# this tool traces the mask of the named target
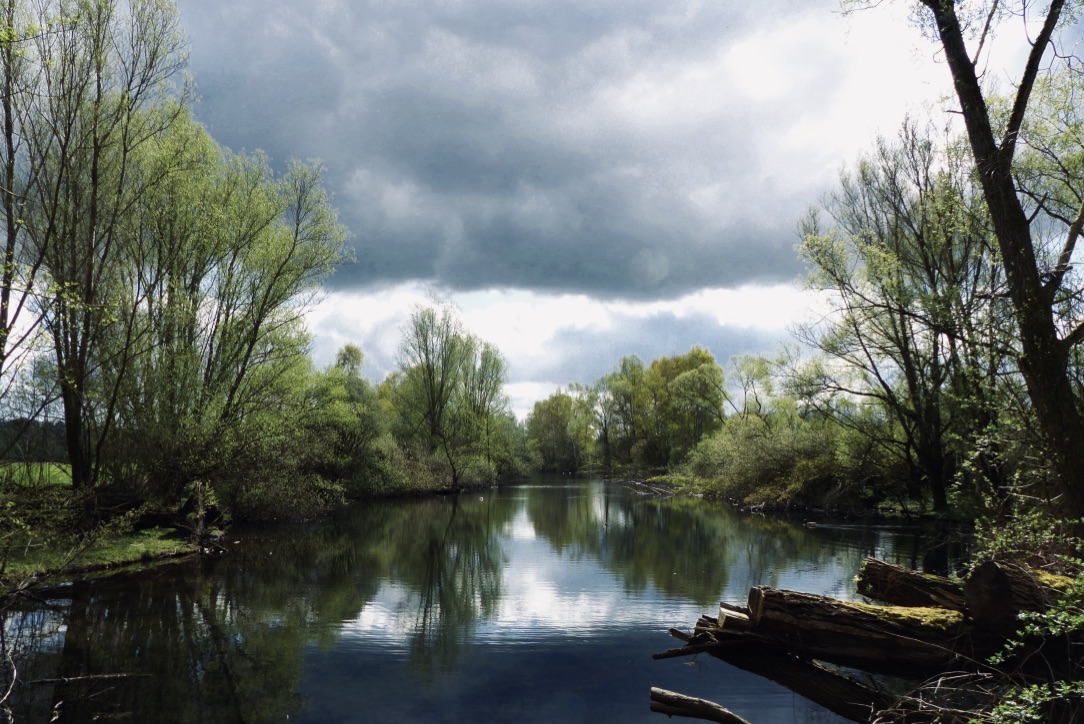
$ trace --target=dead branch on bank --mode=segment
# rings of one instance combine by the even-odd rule
[[[670,716],[678,716],[716,722],[723,724],[750,724],[747,720],[712,702],[702,699],[690,697],[662,689],[653,687],[650,694],[651,704],[651,711],[666,714]]]

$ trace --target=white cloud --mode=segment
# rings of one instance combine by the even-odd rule
[[[666,302],[604,301],[582,295],[552,294],[519,290],[493,290],[443,295],[460,308],[462,321],[469,331],[496,345],[509,362],[510,381],[505,390],[518,417],[522,419],[536,402],[571,382],[592,382],[593,378],[554,378],[553,374],[578,366],[566,346],[558,343],[564,334],[590,338],[619,332],[630,323],[673,320],[706,321],[699,344],[709,345],[724,330],[747,330],[779,336],[817,307],[818,297],[793,285],[749,286],[736,289],[707,289]],[[415,306],[429,303],[431,291],[422,284],[408,284],[373,292],[332,292],[309,316],[309,326],[316,336],[314,347],[318,365],[329,365],[336,350],[346,343],[358,344],[366,354],[365,373],[377,382],[394,369],[401,334]],[[595,366],[598,350],[585,348],[578,351]],[[613,367],[628,350],[602,362],[603,368]],[[688,347],[671,349],[667,354],[682,354]]]

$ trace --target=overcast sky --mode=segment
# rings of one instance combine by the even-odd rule
[[[358,343],[366,353],[366,374],[377,381],[393,368],[400,329],[414,305],[432,291],[459,304],[470,330],[498,345],[509,361],[509,392],[519,415],[561,383],[594,381],[629,353],[649,360],[702,344],[723,364],[734,354],[772,351],[807,303],[798,290],[803,272],[794,250],[798,218],[879,134],[892,134],[906,112],[936,111],[951,85],[930,44],[907,21],[906,1],[843,17],[835,0],[690,1],[626,0],[413,0],[177,0],[191,47],[191,67],[200,97],[195,113],[220,143],[237,151],[262,149],[280,169],[292,158],[321,159],[340,219],[349,229],[357,260],[335,273],[327,297],[311,318],[317,362],[325,365],[344,342]]]

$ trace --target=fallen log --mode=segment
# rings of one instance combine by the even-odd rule
[[[695,698],[658,688],[652,687],[650,695],[651,705],[651,711],[667,714],[669,716],[680,716],[690,718],[694,718],[726,724],[750,724],[747,720],[712,702],[702,699]]]
[[[947,669],[971,668],[974,662],[983,660],[997,649],[1001,642],[1000,637],[969,627],[960,612],[931,607],[897,607],[845,602],[823,596],[758,586],[750,590],[748,606],[754,633],[803,658],[812,658],[875,673],[908,676],[922,676]]]
[[[686,645],[654,656],[660,658],[704,653],[771,680],[853,721],[911,721],[914,715],[967,714],[972,702],[984,707],[1005,686],[1017,686],[1011,676],[1027,675],[1037,665],[1047,680],[1076,673],[1071,652],[1075,639],[1030,639],[1008,664],[1013,674],[999,673],[986,662],[1011,635],[1019,633],[1018,614],[1024,611],[1046,611],[1076,580],[1002,562],[981,563],[962,584],[867,558],[859,579],[859,593],[893,605],[871,605],[761,586],[750,590],[747,607],[721,603],[717,617],[701,616],[690,635],[671,629]],[[882,690],[862,683],[824,663],[878,675],[893,675],[928,682],[911,694],[898,698]]]
[[[776,647],[776,643],[752,633],[730,631],[725,629],[705,630],[692,636],[672,628],[670,634],[685,642],[685,646],[655,654],[652,658],[663,659],[706,653],[731,665],[775,682],[839,715],[852,721],[867,721],[872,712],[890,705],[892,697],[882,691],[863,684],[844,674],[811,660],[800,658]]]
[[[969,614],[980,625],[997,627],[1011,625],[1021,611],[1045,612],[1060,594],[1055,588],[1042,582],[1036,574],[1027,569],[1017,565],[993,561],[985,561],[974,568],[964,583],[963,588]]]
[[[948,578],[920,572],[867,556],[863,563],[857,579],[857,593],[890,605],[910,607],[938,607],[961,612],[967,607],[962,583]]]

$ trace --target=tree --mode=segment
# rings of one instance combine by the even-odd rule
[[[495,346],[481,341],[466,331],[452,305],[440,302],[415,309],[400,346],[400,371],[394,382],[394,405],[405,426],[403,437],[421,446],[429,454],[439,453],[447,466],[453,487],[459,486],[464,473],[482,461],[488,470],[480,473],[485,480],[496,476],[491,443],[496,420],[503,414],[506,403],[502,393],[506,364]]]
[[[574,390],[559,390],[547,398],[536,402],[527,420],[528,437],[539,453],[543,470],[562,472],[576,472],[588,462],[595,434],[591,401]]]
[[[159,180],[152,177],[132,178],[136,154],[177,120],[183,107],[171,94],[166,84],[185,64],[184,45],[175,10],[169,2],[133,0],[123,12],[118,2],[43,1],[36,9],[44,30],[35,37],[31,60],[38,65],[35,83],[19,94],[34,105],[24,114],[25,162],[33,171],[33,194],[26,225],[32,262],[40,258],[50,286],[38,296],[56,357],[73,487],[77,490],[92,487],[101,469],[97,458],[109,426],[111,401],[105,404],[104,424],[95,433],[92,428],[102,411],[93,408],[90,398],[101,358],[98,347],[107,336],[130,333],[116,329],[115,323],[125,318],[125,311],[111,308],[110,297],[119,281],[114,273],[125,251],[123,233],[127,210]],[[111,363],[124,365],[126,360],[107,360]]]
[[[653,436],[651,447],[656,450],[660,464],[669,465],[677,463],[706,435],[718,430],[723,420],[724,380],[723,371],[709,351],[698,345],[685,354],[659,358],[652,361],[645,374],[645,380],[652,402],[651,409]]]
[[[133,172],[160,177],[158,185],[132,205],[126,218],[126,253],[118,258],[110,302],[120,320],[93,350],[103,401],[117,400],[94,418],[113,422],[119,432],[108,447],[114,479],[136,476],[169,500],[191,479],[217,478],[236,467],[226,430],[245,427],[255,418],[273,412],[295,393],[284,393],[283,386],[305,358],[308,339],[302,314],[325,277],[342,258],[345,235],[320,185],[320,168],[291,163],[284,177],[276,180],[265,158],[238,156],[223,151],[186,114],[140,153]],[[346,361],[360,369],[361,351],[346,349]],[[120,474],[132,462],[133,450],[143,453],[135,470]]]
[[[351,377],[359,377],[364,358],[362,351],[357,345],[349,344],[341,348],[336,355],[335,368],[341,370],[347,375]]]
[[[1025,15],[1034,3],[1025,1],[1006,5],[996,0],[973,5],[939,0],[921,0],[924,17],[930,21],[949,68],[1006,276],[1006,284],[1020,338],[1019,367],[1069,515],[1084,516],[1084,412],[1072,383],[1070,366],[1071,352],[1084,338],[1084,321],[1078,316],[1065,320],[1057,314],[1058,298],[1080,293],[1079,281],[1069,273],[1084,223],[1084,204],[1079,204],[1072,214],[1061,218],[1059,243],[1048,257],[1040,245],[1042,224],[1057,219],[1056,214],[1041,218],[1035,212],[1042,200],[1028,200],[1016,183],[1018,150],[1034,89],[1043,71],[1064,59],[1054,46],[1055,32],[1075,18],[1064,0],[1051,0],[1037,32],[1029,36],[1030,49],[1004,116],[995,117],[983,89],[980,75],[981,55],[1000,18]],[[964,34],[976,27],[971,48]]]
[[[830,362],[818,366],[818,385],[829,395],[806,394],[811,401],[822,401],[836,421],[877,437],[878,444],[908,465],[914,498],[923,487],[931,494],[936,511],[947,508],[947,488],[955,473],[961,451],[952,447],[950,436],[969,437],[988,425],[995,413],[983,382],[995,384],[1004,360],[997,346],[1005,334],[984,322],[995,308],[1002,280],[995,252],[989,249],[984,203],[971,182],[971,167],[952,146],[940,150],[928,131],[908,120],[894,143],[881,139],[873,154],[860,160],[854,173],[843,173],[838,190],[826,197],[825,206],[836,226],[823,231],[815,213],[804,224],[801,253],[812,268],[811,287],[830,294],[834,310],[823,321],[800,329],[799,337],[828,356]],[[878,404],[901,435],[883,438],[884,426],[871,426],[861,404]],[[981,426],[979,430],[959,430],[967,422]]]
[[[40,316],[34,315],[31,302],[40,284],[41,250],[34,252],[27,242],[26,220],[32,211],[39,175],[37,167],[29,162],[29,133],[34,105],[33,92],[41,76],[33,61],[34,43],[43,30],[28,18],[19,0],[5,0],[0,8],[0,100],[3,143],[0,152],[2,175],[0,182],[0,214],[3,218],[3,239],[0,266],[0,397],[6,395],[17,381],[23,362],[27,360],[40,332]],[[39,407],[48,402],[38,401]]]
[[[603,376],[602,382],[608,392],[609,412],[612,416],[612,423],[606,426],[607,438],[610,442],[611,454],[621,463],[633,462],[637,443],[643,439],[647,404],[646,391],[643,384],[645,371],[643,362],[636,355],[622,357],[613,373]]]

